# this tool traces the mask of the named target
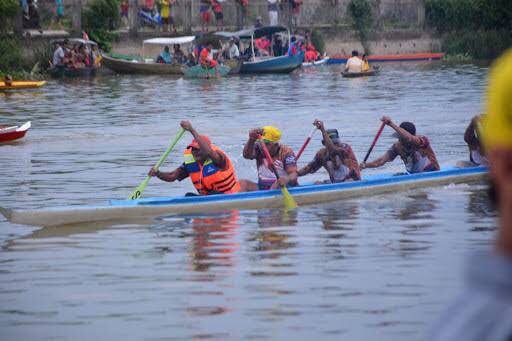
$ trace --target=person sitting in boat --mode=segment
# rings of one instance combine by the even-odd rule
[[[294,35],[291,39],[291,43],[290,43],[287,51],[287,55],[290,56],[295,56],[299,51],[299,49],[297,45],[297,40],[295,36]]]
[[[394,136],[400,140],[393,144],[391,148],[381,157],[371,162],[361,163],[360,169],[379,167],[388,162],[392,161],[399,155],[404,163],[408,173],[417,173],[440,170],[440,168],[434,152],[427,137],[420,135],[416,135],[416,129],[414,124],[410,122],[403,122],[398,126],[387,116],[382,116],[381,121],[395,130]]]
[[[230,38],[228,47],[227,47],[225,55],[226,55],[226,59],[239,59],[240,57],[240,52],[238,47],[236,43],[235,42],[234,38]]]
[[[255,47],[256,47],[258,51],[260,56],[269,56],[270,54],[270,47],[271,45],[270,40],[269,40],[265,37],[260,37],[262,38],[255,39]]]
[[[102,56],[98,49],[98,47],[97,45],[93,45],[92,48],[91,55],[92,61],[93,59],[94,66],[98,66],[101,64]]]
[[[258,175],[258,184],[248,180],[245,186],[247,191],[275,189],[281,186],[298,186],[298,180],[296,160],[295,155],[291,148],[279,142],[281,138],[281,133],[278,128],[271,126],[264,126],[266,127],[251,130],[249,133],[249,138],[244,147],[243,154],[243,158],[251,160],[256,160]],[[260,144],[264,142],[273,160],[273,166],[279,175],[279,181],[270,167]]]
[[[170,53],[169,47],[167,46],[165,46],[163,51],[159,54],[156,60],[157,63],[166,64],[171,64],[172,62],[172,56]]]
[[[306,47],[306,51],[304,57],[304,62],[310,63],[315,61],[318,60],[319,54],[316,50],[314,46],[311,44],[307,44]]]
[[[316,119],[313,124],[322,132],[322,143],[325,147],[319,150],[316,154],[313,160],[304,167],[298,171],[298,175],[302,176],[315,173],[323,166],[329,175],[329,179],[319,183],[334,183],[343,182],[349,180],[360,180],[360,170],[358,162],[352,150],[351,146],[340,141],[339,134],[337,129],[330,129],[326,130],[322,121]]]
[[[469,148],[470,156],[469,154],[470,162],[474,165],[487,165],[488,163],[487,157],[486,157],[482,148],[481,143],[479,136],[480,128],[480,123],[481,115],[475,115],[466,129],[464,136],[464,139],[467,144]]]
[[[363,54],[362,59],[362,72],[365,72],[370,71],[370,68],[367,56],[366,54]]]
[[[275,57],[280,56],[284,54],[283,42],[280,36],[278,35],[274,35],[274,42],[272,48]]]
[[[63,44],[57,41],[56,45],[57,47],[53,54],[52,62],[52,66],[55,67],[64,67],[65,65],[65,52]]]
[[[72,50],[71,51],[71,67],[76,69],[83,68],[85,67],[84,58],[84,57],[81,52],[80,49],[79,45],[74,45]]]
[[[215,69],[216,73],[217,75],[218,73],[217,66],[217,62],[213,57],[212,53],[212,49],[213,47],[211,43],[209,43],[206,48],[202,48],[200,55],[200,63],[204,68],[211,69]]]
[[[7,86],[12,86],[13,79],[11,75],[8,74],[4,76],[4,85]]]
[[[345,72],[355,73],[359,73],[363,71],[363,63],[361,59],[359,58],[359,54],[357,50],[353,50],[352,53],[352,57],[347,60],[345,67]]]
[[[186,59],[185,53],[181,50],[181,48],[180,44],[174,44],[173,46],[173,50],[174,58],[177,63],[185,63]]]
[[[162,172],[152,167],[148,173],[149,176],[155,176],[161,180],[169,182],[180,181],[188,177],[197,191],[199,195],[228,194],[240,192],[240,183],[237,178],[232,162],[225,152],[218,147],[211,143],[210,139],[205,135],[200,135],[193,127],[189,121],[181,121],[180,126],[191,134],[194,139],[187,147],[184,153],[185,160],[181,166],[171,172]]]

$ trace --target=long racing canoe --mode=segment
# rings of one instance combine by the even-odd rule
[[[96,206],[69,206],[27,210],[0,208],[0,212],[12,223],[47,227],[91,222],[133,219],[145,217],[155,217],[170,214],[191,214],[236,209],[249,209],[274,208],[283,207],[283,202],[280,190],[269,190],[234,194],[205,196],[148,198],[136,200],[113,200],[104,205]],[[481,181],[486,177],[487,167],[469,167],[467,168],[449,168],[438,171],[407,175],[378,175],[370,176],[360,181],[319,185],[309,185],[289,188],[289,192],[295,199],[299,205],[317,204],[361,196],[370,196],[383,193],[425,187],[437,186],[455,183],[463,183]]]

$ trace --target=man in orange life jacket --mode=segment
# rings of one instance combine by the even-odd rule
[[[172,182],[176,180],[181,181],[189,176],[199,195],[226,194],[236,193],[240,192],[240,183],[236,176],[232,162],[226,154],[219,148],[211,143],[209,138],[205,135],[201,135],[194,129],[189,121],[182,121],[180,124],[182,128],[190,132],[194,139],[184,152],[185,162],[179,167],[171,172],[162,172],[153,168],[148,173],[149,176],[156,176],[163,181]]]

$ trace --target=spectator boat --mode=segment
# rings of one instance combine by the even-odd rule
[[[21,126],[14,126],[0,125],[0,143],[9,142],[10,142],[23,138],[31,127],[31,122],[29,121],[27,122]]]
[[[81,67],[75,67],[67,66],[61,67],[50,65],[50,68],[48,70],[51,76],[56,78],[69,77],[85,77],[94,76],[99,68],[101,67],[101,64],[94,64],[96,65]],[[71,38],[67,40],[69,45],[73,47],[78,45],[79,46],[83,44],[88,45],[90,49],[98,46],[96,42],[79,38]],[[50,41],[50,45],[54,47],[56,43],[64,43],[66,39],[58,39]]]
[[[269,36],[273,37],[277,34],[287,32],[287,44],[291,44],[291,35],[287,28],[280,26],[266,26],[264,27],[250,29],[234,32],[217,32],[216,35],[226,38],[235,38],[246,44],[249,52],[249,56],[245,55],[240,68],[240,74],[275,73],[289,73],[301,66],[304,59],[304,52],[299,50],[297,54],[293,56],[286,55],[274,56],[273,44],[271,44],[269,56],[257,56],[257,48],[255,51],[255,40],[264,37]]]
[[[356,78],[369,76],[373,76],[377,74],[378,74],[378,70],[374,69],[372,70],[361,72],[341,72],[342,76],[346,78]]]
[[[112,200],[104,205],[88,206],[77,205],[60,207],[33,209],[12,209],[0,207],[0,211],[11,223],[38,226],[56,226],[103,221],[113,221],[127,219],[154,217],[172,214],[197,214],[201,213],[237,209],[255,209],[283,207],[281,190],[271,190],[232,194],[203,196],[187,196],[152,198],[133,200]],[[475,182],[485,179],[487,172],[487,167],[469,167],[467,168],[447,168],[439,171],[402,175],[378,175],[368,176],[359,181],[318,185],[307,185],[289,188],[289,192],[300,206],[330,202],[356,197],[375,195],[403,190],[411,190],[416,188],[446,185],[454,183],[462,183]]]
[[[142,57],[136,56],[125,56],[117,54],[103,54],[103,65],[115,72],[123,74],[148,74],[171,75],[183,75],[182,64],[173,61],[171,64],[157,63],[155,57],[160,53],[164,46],[169,46],[172,53],[172,46],[176,44],[184,45],[194,43],[196,36],[182,36],[184,37],[164,38],[154,38],[143,41],[142,52]]]

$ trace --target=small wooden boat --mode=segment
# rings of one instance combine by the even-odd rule
[[[275,73],[289,73],[301,66],[304,59],[304,52],[300,51],[294,56],[285,55],[279,56],[255,56],[255,52],[254,48],[256,39],[267,36],[272,36],[283,32],[287,32],[289,45],[291,42],[291,36],[289,31],[287,28],[280,26],[267,26],[258,28],[250,29],[234,32],[218,32],[214,34],[224,38],[240,39],[242,41],[248,41],[252,51],[250,59],[242,61],[240,72],[242,74]]]
[[[302,67],[311,67],[325,65],[329,63],[330,57],[324,57],[321,59],[316,61],[310,62],[304,62],[302,63]]]
[[[11,85],[6,85],[4,81],[0,81],[0,90],[11,90],[22,89],[37,88],[42,86],[46,84],[46,81],[36,81],[24,80],[22,81],[13,81],[12,80]]]
[[[169,214],[192,214],[237,209],[255,209],[283,207],[281,190],[268,190],[234,194],[186,197],[182,196],[131,200],[113,200],[106,204],[94,206],[83,206],[77,205],[60,207],[24,210],[4,208],[0,207],[0,212],[11,222],[19,224],[39,226],[55,226],[90,222],[107,221],[135,218],[154,217]],[[471,167],[469,168],[450,168],[438,171],[407,175],[381,175],[369,176],[360,181],[342,183],[318,185],[309,185],[289,188],[289,192],[300,206],[305,205],[329,202],[355,197],[376,195],[382,193],[443,185],[454,183],[464,183],[484,180],[487,173],[487,167]]]
[[[217,68],[218,75],[215,69],[208,69],[199,64],[189,67],[184,66],[183,69],[184,76],[187,78],[193,78],[214,79],[217,77],[224,77],[229,74],[230,70],[229,66],[223,65],[218,65]]]
[[[23,138],[31,127],[31,122],[29,121],[27,122],[21,126],[12,126],[0,125],[0,143],[9,142],[10,142]]]
[[[377,74],[378,74],[378,70],[368,70],[370,71],[360,72],[341,72],[343,77],[348,78],[356,78],[369,76],[373,76]]]
[[[155,54],[155,47],[160,49],[164,46],[171,46],[177,44],[183,45],[192,43],[197,38],[194,36],[182,36],[184,37],[166,38],[156,38],[145,40],[143,42],[141,57],[132,58],[128,58],[125,56],[113,54],[104,54],[102,62],[104,66],[117,73],[126,74],[147,74],[170,75],[183,75],[183,64],[177,63],[166,64],[162,63],[157,63],[154,55],[150,58],[145,55]]]
[[[51,65],[48,71],[52,77],[57,78],[61,78],[65,77],[68,78],[85,77],[89,77],[94,76],[101,66],[101,64],[94,65],[81,67],[61,66]],[[97,43],[91,40],[87,40],[79,38],[73,38],[65,39],[55,39],[49,42],[54,47],[57,43],[62,44],[67,43],[69,47],[73,47],[83,45],[88,45],[90,50],[92,51],[93,47],[98,47]]]

